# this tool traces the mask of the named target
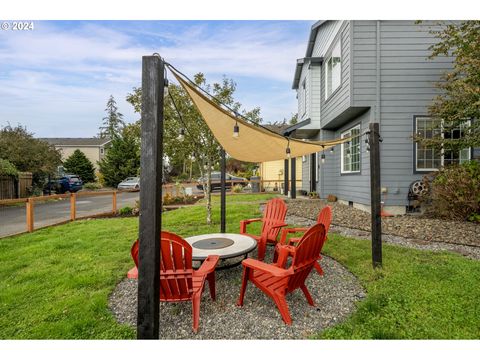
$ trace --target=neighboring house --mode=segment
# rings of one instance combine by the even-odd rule
[[[366,150],[365,135],[370,122],[380,122],[381,146],[381,176],[382,198],[385,203],[385,210],[394,213],[405,213],[409,204],[408,195],[410,184],[444,164],[464,161],[480,155],[479,149],[468,149],[455,153],[442,154],[416,144],[411,140],[414,132],[427,137],[433,120],[427,116],[428,108],[437,92],[434,83],[440,80],[442,73],[452,68],[452,58],[442,56],[431,60],[427,58],[431,53],[429,47],[437,40],[429,32],[434,22],[396,21],[319,21],[312,26],[305,57],[297,61],[293,84],[293,89],[297,90],[299,122],[303,125],[295,131],[295,137],[319,140],[323,140],[360,135],[349,142],[325,152],[325,164],[319,164],[319,153],[304,158],[302,188],[308,192],[315,188],[322,199],[333,193],[340,201],[368,210],[370,206],[370,187],[369,154]]]
[[[268,180],[268,182],[262,184],[265,191],[276,191],[283,192],[284,184],[284,160],[276,160],[274,161],[263,162],[259,164],[259,175],[262,180]],[[287,132],[293,127],[285,124],[283,125],[265,125],[263,126],[273,131],[283,135],[287,130]],[[296,176],[297,184],[296,188],[301,190],[302,172],[302,167],[299,165],[296,168]],[[295,161],[299,164],[301,164],[301,156]]]
[[[49,144],[54,145],[55,149],[60,150],[62,157],[62,161],[66,160],[77,149],[83,152],[92,163],[97,171],[98,167],[97,162],[101,160],[105,156],[106,152],[110,145],[111,140],[108,138],[42,138],[41,140],[47,141]]]

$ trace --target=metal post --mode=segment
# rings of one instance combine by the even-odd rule
[[[222,147],[220,151],[221,159],[221,204],[220,208],[221,212],[221,227],[220,232],[225,234],[226,230],[226,156],[225,151]],[[233,186],[230,188],[233,189]]]
[[[162,202],[163,119],[164,91],[164,61],[158,56],[143,56],[142,61],[142,99],[141,122],[141,169],[139,234],[138,297],[137,324],[137,339],[159,339],[159,331],[160,249],[161,216]]]
[[[372,253],[372,263],[374,268],[382,266],[382,240],[381,217],[381,184],[380,161],[380,149],[379,144],[380,140],[379,127],[379,123],[370,123],[369,128],[370,162],[370,173],[371,195],[371,219]]]
[[[288,196],[289,186],[289,164],[288,159],[285,159],[284,162],[284,195],[287,196]]]
[[[70,193],[70,219],[71,221],[75,221],[76,217],[76,194],[74,193]]]
[[[297,198],[296,197],[296,158],[292,156],[291,161],[291,194],[290,198],[293,199]]]
[[[117,214],[117,191],[113,191],[112,196],[112,213],[113,215]]]

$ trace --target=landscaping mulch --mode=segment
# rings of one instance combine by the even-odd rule
[[[216,291],[217,299],[214,303],[210,297],[207,283],[203,292],[200,315],[200,326],[197,335],[192,330],[192,302],[160,303],[160,339],[304,339],[342,321],[355,310],[355,303],[366,296],[362,287],[354,276],[339,263],[325,256],[321,261],[325,274],[321,277],[313,269],[307,280],[307,286],[316,304],[313,308],[307,302],[301,290],[288,295],[287,300],[293,321],[291,326],[285,325],[273,301],[251,283],[248,284],[243,308],[236,306],[241,284],[242,266],[216,272]],[[110,308],[119,322],[136,327],[137,305],[137,280],[125,279],[116,288],[110,297]],[[271,257],[274,248],[269,246],[267,254]],[[255,251],[251,257],[257,257]]]
[[[427,244],[435,242],[480,247],[480,224],[476,223],[428,218],[421,215],[412,215],[408,214],[406,215],[382,218],[382,233],[389,235],[411,239],[421,243]],[[332,224],[346,228],[356,229],[370,233],[370,224],[371,220],[370,213],[335,202],[336,203],[328,203],[332,208],[333,216]],[[315,220],[321,208],[328,204],[324,201],[316,199],[291,199],[287,200],[288,206],[288,215],[313,220]]]

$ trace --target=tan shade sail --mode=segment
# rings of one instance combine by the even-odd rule
[[[217,140],[229,155],[238,160],[249,162],[261,162],[284,159],[288,158],[286,148],[290,147],[290,157],[297,157],[325,150],[335,145],[348,141],[349,138],[340,139],[323,142],[317,142],[288,139],[287,138],[256,125],[250,123],[240,118],[235,116],[215,103],[170,68],[171,71],[188,94],[198,109],[204,120]],[[236,124],[239,128],[238,137],[233,137],[234,127]]]

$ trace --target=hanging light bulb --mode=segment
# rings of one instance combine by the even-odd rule
[[[324,164],[325,162],[325,155],[322,151],[321,158],[321,163]]]
[[[330,153],[334,153],[334,147],[331,147],[330,152]]]
[[[347,154],[347,158],[350,158],[350,149],[347,149],[346,154]]]
[[[290,149],[288,146],[286,150],[287,158],[290,159],[291,158],[291,154]]]
[[[179,141],[183,141],[184,140],[185,132],[184,128],[181,128],[179,134],[178,139]]]
[[[234,126],[233,133],[233,137],[236,139],[238,139],[239,135],[239,127],[237,121]]]

